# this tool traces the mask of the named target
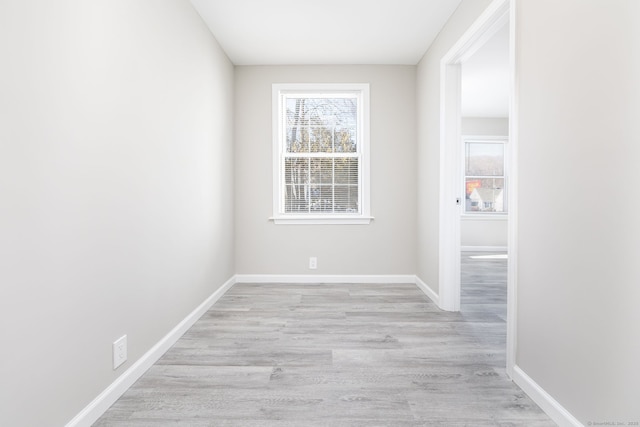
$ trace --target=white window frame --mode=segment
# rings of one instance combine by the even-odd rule
[[[487,212],[489,211],[470,212],[466,211],[466,169],[465,165],[466,157],[466,150],[465,148],[467,143],[494,143],[503,144],[504,149],[503,153],[504,171],[504,207],[507,208],[509,195],[508,186],[508,182],[509,166],[508,162],[509,156],[509,138],[506,136],[484,136],[466,135],[462,137],[462,151],[461,161],[462,183],[462,193],[464,196],[462,206],[462,219],[491,219],[500,220],[508,218],[508,210],[504,212]]]
[[[273,84],[272,88],[273,140],[273,215],[270,219],[276,224],[369,224],[372,219],[370,211],[369,123],[370,117],[370,109],[369,84]],[[349,94],[354,95],[358,98],[357,119],[357,151],[359,158],[359,204],[360,212],[354,213],[312,213],[285,213],[284,172],[286,121],[285,100],[288,95],[303,95],[311,97],[315,95],[326,96],[332,94],[339,95]]]

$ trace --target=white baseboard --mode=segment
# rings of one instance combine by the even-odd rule
[[[241,275],[234,275],[193,311],[121,375],[69,422],[65,427],[89,427],[103,415],[154,363],[158,361],[199,318],[236,283],[300,283],[307,284],[336,283],[401,284],[410,283],[415,284],[435,303],[439,306],[439,299],[437,294],[424,282],[415,275]]]
[[[307,284],[330,283],[370,283],[374,284],[397,283],[414,283],[439,307],[439,296],[423,281],[415,275],[235,275],[226,282],[193,311],[139,359],[69,422],[65,427],[89,427],[96,421],[175,343],[200,317],[236,283],[303,283]],[[512,380],[555,422],[562,427],[584,427],[577,419],[522,370],[516,364],[512,372]]]
[[[437,294],[423,281],[418,277],[416,275],[415,280],[416,285],[426,294],[427,298],[428,297],[439,307],[440,307],[439,298],[438,294]]]
[[[404,284],[409,283],[416,284],[434,303],[440,307],[438,295],[423,281],[418,277],[414,275],[272,275],[238,274],[236,277],[236,283],[270,283],[295,284],[297,283],[304,284],[359,283],[376,284]]]
[[[415,283],[415,275],[281,275],[259,274],[238,274],[236,277],[236,283],[281,283],[285,284],[298,283],[302,284],[359,283],[375,284],[400,283]]]
[[[139,359],[68,423],[65,427],[89,427],[103,415],[107,410],[114,403],[161,357],[222,295],[236,283],[235,276],[227,281],[175,327]]]
[[[562,427],[585,427],[576,418],[559,403],[541,387],[520,368],[516,365],[513,369],[512,379],[552,420]]]
[[[507,252],[508,248],[507,246],[461,246],[461,251],[465,251],[486,252]]]

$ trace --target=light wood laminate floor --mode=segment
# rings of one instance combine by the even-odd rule
[[[96,426],[394,426],[551,426],[556,425],[505,375],[506,260],[468,258],[471,253],[463,253],[462,311],[458,313],[441,312],[415,285],[365,285],[361,284],[291,285],[235,284],[161,359],[98,420]]]

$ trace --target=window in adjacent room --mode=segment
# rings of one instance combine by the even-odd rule
[[[503,214],[507,212],[506,172],[505,162],[507,143],[507,138],[479,139],[464,138],[464,169],[465,213],[470,214],[482,213]]]
[[[370,222],[369,195],[369,84],[273,84],[274,171],[274,213],[273,218],[276,223],[315,223],[366,224]]]

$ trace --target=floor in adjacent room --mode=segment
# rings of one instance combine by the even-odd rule
[[[131,388],[105,413],[96,426],[402,426],[552,426],[556,425],[505,375],[506,293],[506,258],[487,257],[491,253],[462,253],[462,312],[456,313],[442,312],[415,285],[343,284],[308,285],[236,284]]]

